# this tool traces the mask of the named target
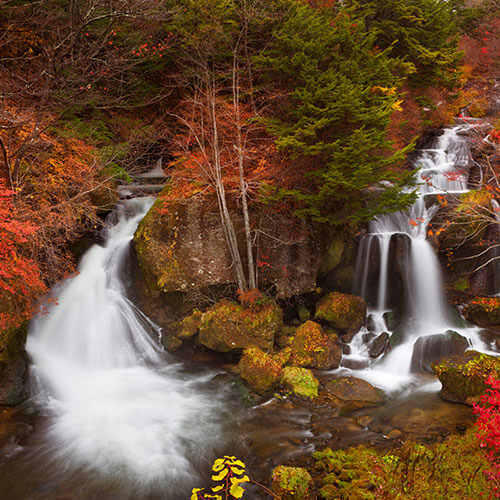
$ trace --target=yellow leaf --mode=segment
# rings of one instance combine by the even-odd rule
[[[234,474],[238,474],[239,475],[245,473],[245,469],[243,467],[243,469],[231,466],[231,469]]]
[[[212,476],[212,480],[215,481],[219,481],[223,479],[228,473],[228,469],[223,469],[219,474],[213,475]]]
[[[215,493],[221,490],[224,486],[225,485],[220,485],[218,486],[212,487],[212,491]]]
[[[240,479],[236,478],[231,478],[230,494],[235,498],[242,498],[243,495],[245,490],[239,485],[248,481],[249,481],[249,476],[245,476]]]
[[[404,102],[401,100],[399,100],[392,104],[391,108],[395,111],[402,111],[401,103]]]
[[[193,487],[192,492],[191,500],[198,500],[199,498],[197,492],[200,492],[204,490],[204,488],[194,488]]]
[[[231,462],[231,465],[234,465],[239,466],[243,468],[245,468],[245,464],[240,460],[235,460]]]
[[[215,472],[217,472],[223,469],[224,467],[224,459],[219,458],[214,461],[214,463],[212,469]]]

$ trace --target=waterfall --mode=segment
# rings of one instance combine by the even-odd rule
[[[365,328],[352,339],[351,354],[345,357],[367,362],[369,366],[367,370],[356,371],[356,375],[388,390],[397,390],[415,379],[410,373],[410,363],[415,342],[420,337],[444,332],[451,327],[469,339],[470,345],[482,346],[475,328],[462,328],[452,324],[448,316],[448,308],[443,292],[440,264],[431,245],[426,239],[428,224],[440,206],[432,198],[439,194],[458,194],[467,191],[468,172],[470,153],[467,138],[462,134],[470,125],[458,125],[444,130],[431,148],[418,151],[412,166],[419,169],[423,182],[419,187],[417,200],[409,210],[381,216],[370,223],[369,230],[360,243],[360,256],[356,263],[356,274],[361,273],[354,291],[364,297],[370,306],[369,312],[377,334],[388,329],[382,318],[388,307],[387,298],[391,293],[388,271],[394,269],[389,250],[391,238],[397,234],[406,234],[410,240],[409,253],[404,259],[408,268],[403,278],[405,297],[401,299],[406,315],[397,333],[400,339],[385,357],[370,361],[364,340]],[[370,268],[372,243],[374,238],[378,239],[380,247],[378,274]],[[370,295],[367,283],[371,276],[378,276],[377,293],[375,300]]]
[[[37,317],[31,325],[26,349],[33,360],[32,376],[36,390],[35,400],[48,416],[48,427],[45,446],[47,455],[52,455],[64,465],[64,469],[85,469],[142,485],[161,484],[166,496],[174,494],[174,498],[198,480],[197,464],[211,460],[214,446],[221,434],[219,427],[221,399],[206,388],[214,373],[187,374],[181,363],[162,351],[158,341],[159,328],[150,322],[127,298],[122,276],[124,264],[129,254],[131,240],[139,222],[153,202],[149,197],[127,201],[118,206],[116,224],[109,229],[104,246],[93,245],[82,258],[77,276],[64,282],[56,292],[58,305],[53,306],[48,314]],[[136,492],[131,498],[140,498]]]

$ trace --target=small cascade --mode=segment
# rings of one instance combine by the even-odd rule
[[[497,258],[494,262],[493,272],[494,276],[494,284],[497,297],[500,296],[500,247],[495,247],[492,252],[492,258]],[[492,199],[491,202],[492,209],[495,215],[495,218],[497,222],[496,235],[496,240],[495,242],[498,246],[500,243],[500,204],[494,199]]]
[[[105,246],[94,245],[83,257],[77,276],[63,283],[57,292],[58,304],[51,309],[48,315],[40,316],[32,322],[28,339],[27,349],[33,361],[32,374],[36,402],[47,416],[49,422],[42,454],[58,462],[63,471],[89,471],[90,478],[100,474],[126,485],[132,499],[147,496],[147,486],[161,485],[163,498],[178,498],[187,496],[186,487],[197,483],[199,472],[213,456],[213,447],[220,438],[221,399],[208,388],[214,373],[188,374],[180,363],[163,351],[158,342],[159,330],[128,299],[121,277],[135,228],[153,202],[152,197],[125,201],[118,205],[117,223],[109,229]],[[140,493],[132,487],[131,483],[139,485]]]
[[[419,186],[418,198],[409,210],[381,216],[370,223],[368,233],[361,239],[356,266],[357,281],[354,287],[354,292],[364,297],[369,307],[371,333],[380,334],[391,329],[385,318],[396,305],[401,316],[398,326],[392,330],[391,348],[387,354],[375,360],[368,358],[368,348],[363,339],[368,330],[363,328],[351,341],[351,354],[344,357],[368,364],[368,369],[356,371],[356,375],[388,390],[397,390],[415,380],[410,370],[415,342],[421,337],[443,334],[451,328],[468,339],[469,345],[482,346],[475,328],[465,328],[450,319],[450,309],[444,298],[440,265],[432,247],[426,239],[428,224],[438,209],[436,195],[457,194],[467,191],[470,151],[465,133],[471,125],[461,124],[447,129],[437,138],[431,148],[418,151],[412,165],[420,170],[420,174],[424,182]],[[390,250],[398,237],[408,240],[408,251],[397,259]],[[400,289],[395,290],[392,277],[399,270]]]

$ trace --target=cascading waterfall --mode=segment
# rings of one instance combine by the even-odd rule
[[[398,335],[402,335],[402,341],[381,359],[371,360],[368,356],[368,349],[362,337],[368,332],[365,328],[355,336],[351,343],[351,354],[345,357],[368,363],[368,369],[356,370],[356,374],[390,391],[398,389],[414,380],[410,372],[410,363],[415,342],[418,338],[444,332],[451,327],[467,338],[473,347],[483,347],[475,329],[452,324],[444,296],[439,262],[432,247],[426,239],[428,224],[439,207],[434,198],[440,194],[458,194],[467,191],[468,171],[470,152],[467,140],[463,134],[471,125],[458,125],[444,130],[433,148],[421,150],[414,161],[414,167],[420,167],[420,174],[425,182],[419,187],[418,198],[412,207],[407,211],[382,216],[370,223],[369,232],[361,242],[356,267],[358,280],[353,290],[367,300],[372,320],[371,332],[378,334],[388,329],[382,316],[388,311],[387,298],[391,292],[388,271],[391,267],[389,246],[392,238],[400,234],[409,239],[409,254],[404,258],[407,270],[403,280],[407,317]],[[370,266],[373,241],[378,241],[379,262],[377,266],[380,270],[377,275]],[[374,276],[378,281],[377,286],[369,290],[369,279]]]
[[[48,315],[38,317],[32,322],[26,347],[33,361],[32,373],[37,393],[35,399],[48,416],[49,421],[45,447],[46,454],[58,459],[65,469],[88,469],[125,481],[136,483],[143,487],[155,484],[164,489],[163,498],[179,498],[179,492],[196,485],[198,480],[197,463],[210,460],[214,444],[221,438],[220,417],[221,399],[206,388],[214,373],[190,374],[183,372],[183,366],[159,348],[158,329],[127,298],[121,275],[135,228],[154,200],[145,198],[128,201],[118,207],[118,222],[108,230],[105,246],[93,245],[82,258],[78,276],[64,282],[57,294],[59,305],[52,307]],[[131,498],[140,498],[136,492]]]

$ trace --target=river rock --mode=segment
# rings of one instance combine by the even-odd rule
[[[292,341],[290,342],[291,354],[290,362],[294,365],[304,367],[323,369],[330,369],[338,367],[342,356],[342,349],[332,341],[324,332],[320,325],[312,321],[307,321],[297,329]]]
[[[282,374],[282,365],[272,357],[264,352],[260,348],[252,347],[245,350],[238,366],[240,370],[241,378],[246,381],[252,390],[260,394],[264,394],[274,388],[278,383]]]
[[[481,340],[487,344],[489,348],[495,351],[500,352],[500,331],[489,329],[482,329],[479,333]]]
[[[364,300],[360,297],[348,294],[342,294],[334,292],[322,298],[317,304],[315,318],[326,321],[332,327],[349,333],[356,332],[363,326],[366,320],[366,305]]]
[[[330,381],[326,384],[325,391],[325,396],[331,404],[339,409],[343,412],[348,412],[367,407],[374,407],[384,403],[384,396],[382,391],[376,388],[367,382],[361,379],[353,377],[342,377]]]
[[[432,364],[437,362],[442,359],[450,356],[463,354],[469,346],[469,342],[466,338],[451,330],[449,330],[443,334],[439,334],[419,337],[415,343],[413,348],[413,352],[410,367],[410,371],[416,373],[424,372],[425,373],[432,373]]]
[[[466,351],[464,354],[450,357],[432,365],[432,369],[442,384],[442,388],[440,392],[440,396],[447,401],[471,405],[479,400],[479,397],[485,392],[488,387],[485,382],[490,375],[497,379],[500,378],[500,358],[480,353],[476,351]]]
[[[399,309],[395,309],[397,310],[388,311],[383,314],[383,318],[385,323],[388,330],[391,331],[395,330],[401,323],[401,312]]]
[[[470,301],[464,309],[463,313],[466,319],[477,325],[486,327],[500,325],[500,297],[477,297]]]
[[[371,358],[376,358],[385,352],[389,341],[390,336],[387,332],[383,332],[372,341],[368,351]]]
[[[217,352],[228,352],[249,347],[258,347],[266,351],[271,350],[273,346],[275,336],[279,334],[283,323],[282,312],[279,306],[269,299],[266,303],[257,309],[251,308],[245,308],[234,302],[222,301],[210,308],[202,315],[198,337],[199,343]]]
[[[306,469],[298,467],[289,467],[281,465],[273,470],[271,478],[272,490],[278,499],[285,500],[311,500],[315,498],[312,492],[313,480],[310,474]]]

